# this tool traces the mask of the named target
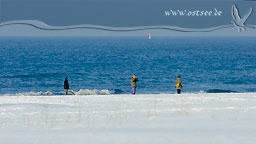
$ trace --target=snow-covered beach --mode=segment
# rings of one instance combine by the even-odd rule
[[[256,140],[256,128],[255,124],[256,118],[256,93],[244,93],[212,94],[201,93],[199,94],[143,94],[134,96],[126,94],[120,95],[116,95],[62,96],[0,96],[0,144],[15,144],[19,143],[26,144],[55,144],[59,143],[64,144],[98,144],[102,143],[107,144],[118,144],[122,143],[127,144],[145,143],[150,144],[196,144],[200,143],[205,144],[235,144],[254,144]]]

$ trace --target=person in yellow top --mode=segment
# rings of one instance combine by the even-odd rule
[[[175,87],[177,90],[177,94],[180,94],[181,93],[182,85],[182,81],[180,76],[177,77],[179,78],[177,78]]]
[[[138,78],[133,74],[131,78],[131,84],[132,90],[132,94],[135,95],[136,91],[137,84]]]

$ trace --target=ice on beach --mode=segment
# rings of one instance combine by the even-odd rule
[[[14,144],[18,143],[27,144],[55,144],[59,143],[64,144],[125,144],[201,144],[242,144],[254,144],[256,140],[256,128],[255,124],[256,118],[256,93],[213,94],[199,93],[201,94],[160,94],[122,95],[95,95],[43,96],[0,96],[0,144]]]

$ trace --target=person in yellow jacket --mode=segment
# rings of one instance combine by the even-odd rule
[[[175,88],[177,89],[177,93],[180,94],[181,93],[182,85],[182,81],[180,76],[178,76],[178,79],[177,77]]]
[[[136,91],[137,84],[138,78],[133,74],[131,78],[131,84],[132,90],[132,94],[135,95]]]

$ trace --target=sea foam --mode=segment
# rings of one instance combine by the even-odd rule
[[[78,91],[72,90],[68,91],[68,95],[107,95],[116,94],[120,94],[121,90],[116,89],[112,90],[103,89],[101,90],[95,89],[89,90],[91,89],[81,89]],[[49,91],[43,92],[42,91],[36,92],[30,91],[32,92],[27,92],[11,94],[0,94],[3,96],[52,96],[59,95],[63,95],[65,94],[64,90],[63,92],[53,92]]]

